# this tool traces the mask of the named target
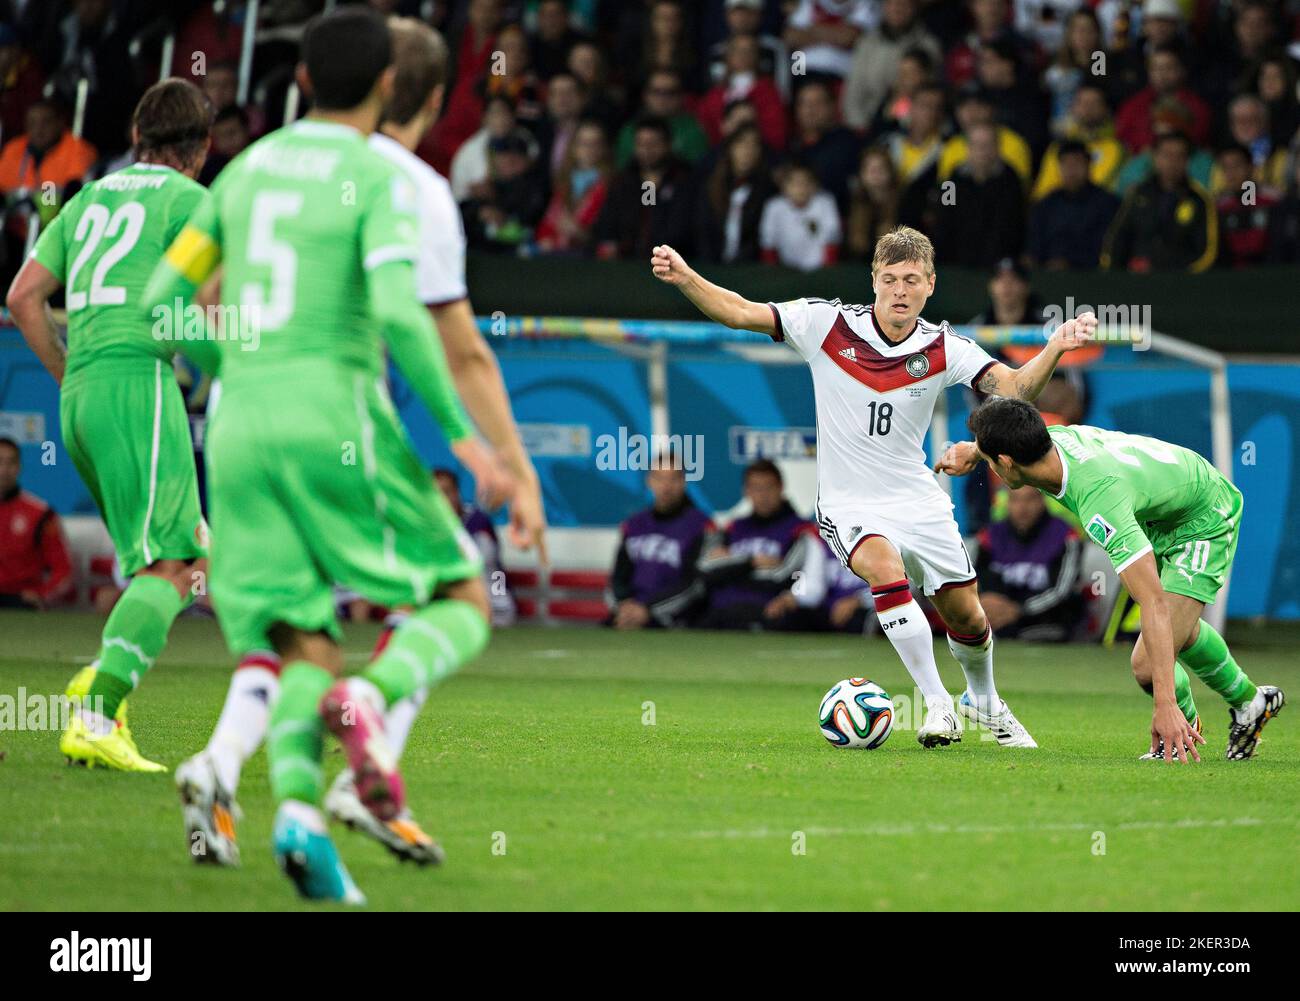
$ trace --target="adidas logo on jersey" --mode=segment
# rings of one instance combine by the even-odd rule
[[[856,360],[855,352],[854,348],[851,346],[843,349],[839,352],[839,355],[854,361]]]

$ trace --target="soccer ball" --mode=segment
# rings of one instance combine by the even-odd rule
[[[822,699],[819,712],[819,721],[822,734],[834,746],[844,748],[875,749],[883,745],[892,731],[894,716],[891,698],[879,685],[865,678],[852,678],[839,681]]]

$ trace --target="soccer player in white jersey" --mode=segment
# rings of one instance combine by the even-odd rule
[[[993,679],[991,630],[977,594],[976,576],[954,520],[951,502],[928,467],[923,446],[938,395],[951,385],[966,384],[989,394],[1034,400],[1046,385],[1062,355],[1092,340],[1097,318],[1088,312],[1059,326],[1038,356],[1017,370],[998,362],[972,341],[919,316],[935,285],[932,243],[923,233],[901,226],[878,240],[872,264],[873,305],[846,305],[839,300],[801,299],[783,303],[757,303],[705,280],[670,246],[655,247],[651,263],[654,276],[676,287],[708,317],[731,328],[754,330],[791,345],[808,363],[814,382],[818,432],[818,521],[820,533],[844,565],[870,584],[881,626],[925,698],[926,716],[916,738],[926,748],[961,740],[960,715],[990,729],[1002,746],[1038,746],[999,696]],[[938,674],[929,627],[909,588],[909,578],[929,597],[947,626],[949,649],[963,670],[967,686],[957,707]]]
[[[434,318],[456,389],[475,424],[503,462],[515,485],[510,504],[510,539],[519,548],[536,547],[544,563],[546,522],[538,476],[520,440],[496,356],[477,329],[465,279],[465,240],[460,215],[448,182],[413,152],[438,117],[444,95],[448,58],[446,44],[437,32],[413,18],[389,18],[395,74],[392,97],[369,143],[404,172],[413,184],[420,230],[415,292]],[[260,652],[243,659],[233,679],[222,714],[207,748],[181,766],[177,774],[187,791],[186,822],[192,844],[200,833],[208,850],[197,860],[232,865],[239,857],[235,842],[233,801],[242,766],[265,738],[268,717],[264,707],[276,690],[274,655]],[[329,816],[378,840],[396,856],[423,864],[441,862],[442,850],[405,809],[396,820],[380,822],[358,799],[350,769],[341,771],[323,801]],[[394,754],[399,756],[429,690],[423,689],[393,705],[385,715],[385,735]],[[446,594],[488,609],[489,600],[481,577],[446,583]],[[398,610],[390,614],[375,653],[379,653],[407,613]]]

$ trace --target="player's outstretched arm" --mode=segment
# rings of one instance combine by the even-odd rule
[[[772,310],[764,303],[757,303],[746,299],[735,292],[721,287],[704,279],[688,265],[680,254],[667,244],[653,248],[651,263],[653,275],[667,284],[675,286],[707,317],[732,329],[746,329],[772,336],[776,329]]]
[[[1151,752],[1155,751],[1160,741],[1164,742],[1166,761],[1187,763],[1188,757],[1199,762],[1200,758],[1195,745],[1205,741],[1190,726],[1177,704],[1175,692],[1174,665],[1176,657],[1170,611],[1152,553],[1148,552],[1128,566],[1120,575],[1125,587],[1141,608],[1142,630],[1133,654],[1135,667],[1144,669],[1152,678],[1154,705],[1151,733]]]
[[[8,292],[6,302],[14,321],[29,346],[56,381],[61,385],[66,363],[66,349],[60,337],[48,304],[49,300],[63,283],[46,267],[34,259],[29,258],[17,274]]]
[[[493,447],[517,480],[519,488],[511,505],[511,542],[524,549],[536,546],[542,563],[548,562],[545,546],[546,517],[537,473],[521,441],[496,356],[476,326],[469,300],[463,299],[447,305],[430,307],[458,393],[475,424]]]
[[[1045,347],[1029,362],[1016,370],[1000,362],[990,367],[979,380],[976,388],[987,394],[1033,401],[1037,398],[1050,379],[1060,359],[1064,354],[1082,347],[1091,342],[1096,335],[1097,319],[1093,312],[1085,312],[1076,318],[1068,320],[1054,331]]]

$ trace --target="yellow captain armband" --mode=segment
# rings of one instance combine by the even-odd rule
[[[186,226],[168,249],[164,258],[180,275],[195,286],[201,285],[213,272],[221,261],[220,247],[207,233],[191,226]]]

